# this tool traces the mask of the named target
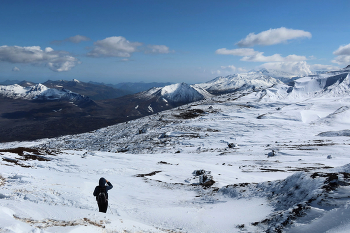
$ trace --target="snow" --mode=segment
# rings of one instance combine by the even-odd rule
[[[152,107],[151,106],[150,104],[147,108],[148,108],[148,111],[153,113],[154,112]]]
[[[290,86],[280,83],[262,90],[244,90],[234,93],[208,98],[149,116],[78,135],[70,135],[52,139],[43,139],[31,142],[14,142],[0,144],[0,232],[7,232],[218,232],[346,232],[350,225],[350,160],[349,156],[350,106],[349,96],[344,94],[348,91],[348,76],[339,71],[294,80],[297,84],[288,92]],[[92,193],[100,177],[104,177],[115,186],[109,192],[110,207],[106,214],[97,212],[97,206]],[[34,148],[40,152],[38,156],[28,149],[21,155],[10,149],[19,147]],[[200,170],[216,183],[204,187],[206,180],[195,172]],[[170,95],[176,93],[181,84],[163,89]]]
[[[239,90],[245,90],[253,88],[254,89],[264,89],[271,86],[282,83],[273,77],[265,70],[260,70],[258,71],[253,71],[246,73],[242,73],[228,76],[224,77],[218,77],[211,81],[204,83],[194,85],[195,87],[202,88],[209,91],[222,91],[220,92]]]
[[[144,98],[151,98],[156,96],[163,100],[164,102],[181,103],[185,103],[192,102],[212,97],[212,95],[205,90],[200,87],[198,87],[194,85],[189,85],[185,83],[176,83],[178,84],[174,84],[163,87],[153,88],[147,91],[140,93],[143,99]]]
[[[80,95],[64,89],[60,90],[52,88],[49,88],[42,84],[37,84],[33,86],[23,87],[17,84],[13,84],[15,85],[1,86],[0,87],[0,96],[7,97],[5,98],[22,99],[32,100],[35,99],[44,99],[48,100],[63,99],[72,99],[83,98]]]

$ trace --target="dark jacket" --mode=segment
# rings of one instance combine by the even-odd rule
[[[102,177],[103,178],[100,178],[99,182],[99,186],[96,186],[94,191],[93,194],[97,199],[97,195],[98,195],[100,191],[100,187],[105,187],[106,192],[107,196],[107,200],[108,199],[108,195],[107,191],[113,188],[113,186],[110,182],[106,182],[106,181],[106,179]],[[107,183],[108,186],[106,186],[106,183]]]

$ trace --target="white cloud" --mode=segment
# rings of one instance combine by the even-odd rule
[[[237,68],[233,65],[228,65],[230,66],[221,66],[222,71],[223,70],[236,71]]]
[[[57,72],[68,71],[78,64],[82,63],[80,62],[75,58],[71,56],[67,56],[65,57],[57,57],[51,60],[47,64],[50,69]]]
[[[289,55],[285,57],[283,57],[279,54],[275,54],[271,56],[264,56],[262,51],[252,56],[246,56],[241,59],[242,61],[259,62],[286,62],[301,61],[306,60],[308,59],[304,56],[293,55]]]
[[[253,49],[249,48],[245,48],[235,49],[229,50],[225,48],[221,48],[221,49],[216,50],[216,54],[225,55],[243,56],[252,56],[257,54],[258,52]]]
[[[75,35],[77,36],[74,36],[67,38],[63,40],[57,40],[50,42],[53,44],[60,44],[64,42],[80,43],[80,42],[84,41],[88,41],[91,39],[85,36],[79,35]]]
[[[154,53],[165,54],[170,53],[175,51],[171,51],[170,52],[169,47],[168,47],[164,45],[148,45],[146,51],[145,49],[145,53]]]
[[[331,61],[334,63],[336,63],[340,65],[349,65],[350,63],[350,56],[348,55],[340,55],[342,56],[338,56],[333,60]]]
[[[238,73],[247,72],[247,70],[243,68],[239,67],[235,67],[234,65],[230,65],[226,66],[220,66],[220,69],[216,70],[212,70],[211,73],[217,75],[227,75],[238,72]]]
[[[301,38],[305,37],[310,38],[312,37],[311,33],[306,31],[300,30],[288,29],[284,27],[279,28],[275,29],[270,29],[257,34],[251,33],[245,38],[235,44],[239,46],[240,47],[252,47],[256,45],[263,45],[261,46],[272,45],[282,43],[292,39]]]
[[[50,47],[46,47],[44,51],[47,53],[55,51]]]
[[[105,39],[98,41],[94,42],[94,48],[88,54],[88,56],[95,57],[130,57],[132,53],[136,52],[137,51],[137,47],[142,45],[142,43],[136,42],[131,42],[127,40],[124,37],[120,36],[115,36],[113,37],[109,37]]]
[[[337,50],[332,53],[335,55],[339,55],[331,62],[336,63],[340,65],[349,65],[350,63],[350,44],[342,46],[340,46]]]
[[[337,50],[332,53],[335,55],[350,55],[350,44],[347,45],[341,46],[340,46]]]
[[[310,69],[313,70],[317,71],[332,70],[339,70],[339,67],[331,65],[330,65],[315,64],[311,65],[310,64]]]
[[[242,61],[257,62],[287,62],[300,61],[307,60],[306,56],[290,55],[283,57],[279,54],[275,54],[271,56],[264,56],[263,53],[250,48],[244,48],[228,50],[225,48],[220,49],[216,50],[216,54],[231,55],[237,56],[241,56],[244,57],[240,60]]]
[[[21,70],[17,67],[15,67],[11,70],[15,72],[17,72]]]
[[[310,69],[310,65],[309,65],[304,61],[301,61],[297,62],[272,62],[263,64],[260,66],[258,67],[263,68],[275,70],[287,72],[298,76],[303,76],[308,75],[312,73]]]
[[[83,41],[88,41],[91,39],[85,36],[79,35],[75,35],[77,36],[70,37],[64,40],[67,41],[74,43],[79,43]]]
[[[43,50],[38,46],[25,47],[15,46],[9,46],[3,45],[5,46],[0,46],[0,62],[19,63],[27,63],[35,65],[40,64],[44,64],[48,66],[51,70],[59,72],[63,71],[67,71],[76,65],[80,63],[76,57],[70,56],[68,52],[60,51],[54,51],[52,48],[48,47]]]

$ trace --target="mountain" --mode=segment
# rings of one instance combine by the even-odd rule
[[[131,92],[119,89],[114,88],[109,86],[97,84],[82,82],[76,79],[71,80],[73,81],[69,81],[63,80],[55,81],[49,80],[42,84],[50,88],[62,89],[66,89],[71,91],[88,97],[93,100],[99,100],[116,98],[130,94],[131,94]]]
[[[0,126],[1,130],[0,137],[0,141],[23,140],[31,140],[46,137],[51,137],[68,134],[84,132],[105,126],[108,120],[102,120],[94,114],[99,108],[97,104],[88,97],[70,91],[65,89],[57,90],[59,89],[49,88],[42,84],[37,84],[33,86],[24,87],[17,84],[6,86],[0,86]]]
[[[16,80],[6,80],[2,82],[0,82],[0,85],[11,85],[20,83],[22,81]]]
[[[210,93],[215,95],[228,93],[246,90],[253,90],[251,91],[267,88],[277,84],[283,83],[279,80],[269,75],[272,74],[265,69],[261,70],[248,72],[247,73],[243,73],[231,75],[224,77],[221,76],[214,79],[205,83],[197,84],[194,86],[204,89]],[[282,73],[279,74],[282,75]]]
[[[316,97],[321,98],[344,97],[349,96],[350,92],[350,76],[349,78],[350,70],[348,69],[343,69],[343,70],[321,73],[316,75],[312,75],[295,80],[288,85],[284,84],[278,84],[273,87],[262,90],[256,93],[256,98],[260,100],[269,101],[274,100],[293,101],[298,101],[303,100],[309,98],[314,98]]]
[[[22,81],[18,83],[17,84],[24,87],[27,87],[36,85],[36,83],[28,81],[22,80],[24,81]]]
[[[61,100],[72,101],[77,104],[82,103],[86,104],[92,102],[89,98],[65,89],[57,90],[59,89],[49,88],[42,84],[38,84],[31,86],[24,87],[17,84],[13,84],[15,85],[0,86],[0,97],[7,98],[15,99],[36,100]],[[31,83],[26,82],[25,84],[30,85]]]
[[[147,91],[140,93],[139,96],[141,96],[145,98],[157,98],[165,100],[165,102],[168,102],[179,105],[180,104],[184,104],[212,97],[212,95],[205,90],[200,87],[196,86],[189,85],[185,83],[176,83],[178,84],[174,84],[163,87],[153,88]]]
[[[200,88],[189,85],[185,83],[177,83],[179,84],[174,84],[163,87],[159,87],[153,88],[147,91],[142,92],[132,95],[125,96],[115,99],[106,100],[98,101],[99,105],[107,109],[118,109],[118,114],[124,117],[130,118],[136,118],[160,112],[166,110],[170,109],[192,102],[212,97],[212,95],[204,90]]]
[[[147,91],[132,95],[128,95],[112,99],[92,100],[87,96],[80,95],[64,88],[59,83],[63,84],[67,87],[77,90],[86,85],[76,80],[67,82],[69,81],[50,82],[50,86],[54,86],[57,88],[50,88],[42,84],[37,84],[33,86],[24,87],[17,84],[8,86],[0,86],[0,125],[2,132],[0,135],[0,142],[15,140],[31,140],[46,137],[53,137],[63,135],[80,133],[98,129],[99,128],[153,114],[195,101],[211,97],[209,93],[199,88],[193,87],[184,83],[171,85],[161,88],[154,88]]]

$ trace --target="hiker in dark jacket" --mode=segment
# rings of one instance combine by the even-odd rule
[[[99,181],[99,186],[96,186],[94,191],[92,195],[96,196],[96,200],[98,204],[99,208],[99,212],[103,212],[105,213],[107,212],[108,204],[108,190],[112,189],[113,187],[113,185],[104,178],[102,176]],[[106,185],[107,182],[107,187]]]

